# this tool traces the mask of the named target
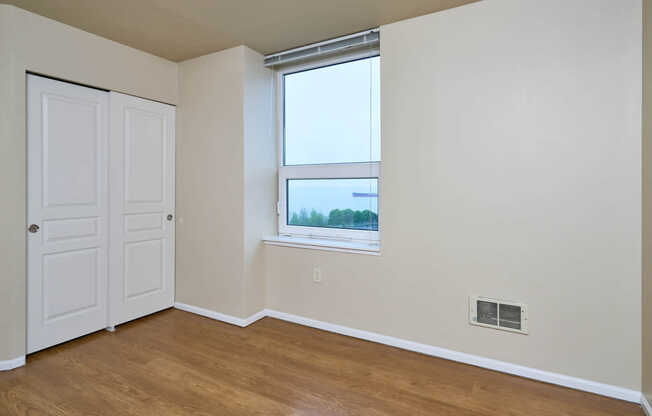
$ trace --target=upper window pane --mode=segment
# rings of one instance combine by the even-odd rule
[[[284,75],[284,164],[289,165],[365,162],[380,161],[380,87],[379,56],[345,63]]]

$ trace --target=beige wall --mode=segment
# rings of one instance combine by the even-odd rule
[[[20,106],[25,100],[15,96],[25,89],[14,73],[17,66],[13,53],[14,47],[12,28],[13,10],[7,6],[0,5],[0,196],[0,257],[0,264],[2,268],[0,275],[0,360],[9,360],[25,354],[25,327],[26,317],[25,290],[26,280],[25,269],[26,248],[25,231],[25,187],[26,179],[24,117],[20,113]],[[22,80],[24,85],[24,74]]]
[[[275,233],[276,191],[276,145],[274,133],[273,106],[273,72],[263,66],[263,56],[248,48],[244,48],[244,145],[245,149],[244,166],[244,188],[245,192],[244,209],[245,218],[244,231],[245,276],[244,285],[245,298],[244,309],[244,316],[249,316],[265,308],[265,273],[263,237]]]
[[[76,82],[112,90],[176,105],[177,97],[177,64],[167,60],[120,44],[9,5],[0,5],[4,12],[9,14],[9,37],[17,64],[27,70]]]
[[[381,27],[382,163],[381,207],[382,251],[381,257],[266,246],[267,308],[302,316],[636,390],[641,386],[641,120],[641,0],[553,0],[487,0],[470,5]],[[525,302],[529,308],[529,336],[498,331],[468,325],[468,296],[474,294]],[[311,272],[316,265],[322,269],[322,284],[312,283]]]
[[[243,119],[243,48],[238,47],[179,63],[179,104],[177,110],[177,173],[176,284],[176,301],[238,316],[242,315],[242,274],[244,237],[242,231],[244,222],[243,205]]]
[[[248,316],[264,307],[264,276],[261,238],[273,231],[274,175],[274,141],[271,135],[271,71],[262,66],[262,56],[242,46],[180,63],[179,79],[180,97],[178,109],[177,160],[177,281],[176,301],[239,317]],[[268,207],[267,216],[259,215]]]
[[[649,0],[644,0],[643,75],[643,138],[642,142],[643,156],[643,254],[642,295],[642,390],[649,403],[652,403],[652,36],[652,5]]]
[[[25,354],[25,317],[26,247],[25,243],[26,211],[26,172],[25,136],[26,114],[25,90],[26,70],[77,82],[175,104],[177,97],[177,64],[113,42],[8,5],[0,5],[0,195],[0,236],[0,263],[2,269],[0,279],[0,360],[12,359]]]

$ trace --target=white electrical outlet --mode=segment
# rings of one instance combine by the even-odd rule
[[[313,281],[316,283],[320,283],[322,280],[322,274],[320,268],[315,267],[314,269],[313,267]]]

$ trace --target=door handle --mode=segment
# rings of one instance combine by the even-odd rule
[[[168,216],[167,214],[167,219],[168,221],[172,221],[173,217],[172,213],[171,215],[170,213]]]
[[[40,228],[39,226],[35,224],[31,224],[28,229],[29,232],[32,233],[36,233],[38,232]]]

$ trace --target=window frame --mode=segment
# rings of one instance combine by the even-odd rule
[[[335,163],[300,165],[285,165],[285,115],[284,76],[290,74],[380,56],[380,52],[376,49],[352,52],[305,63],[301,63],[280,68],[275,73],[276,118],[278,185],[278,200],[277,205],[278,231],[279,235],[294,237],[302,237],[343,240],[360,242],[370,244],[379,244],[381,228],[381,205],[380,192],[382,179],[381,174],[381,161],[344,163]],[[287,181],[293,179],[378,179],[378,216],[379,222],[378,231],[288,225],[288,209]],[[381,129],[381,159],[382,161],[382,127]]]

